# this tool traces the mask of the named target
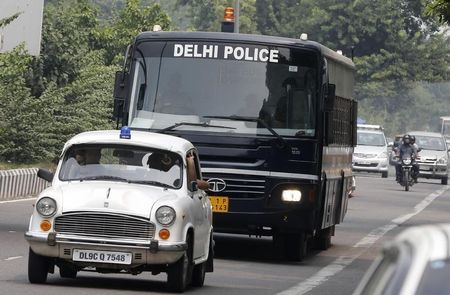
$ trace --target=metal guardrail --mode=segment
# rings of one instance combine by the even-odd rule
[[[38,168],[25,168],[23,169],[0,170],[0,201],[10,200],[23,198],[36,195],[49,186],[48,182],[42,179],[37,177]]]

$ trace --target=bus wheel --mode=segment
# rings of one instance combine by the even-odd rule
[[[306,256],[307,252],[307,237],[305,233],[298,233],[294,234],[278,234],[274,235],[274,240],[273,238],[276,253],[280,254],[286,259],[292,261],[300,261]]]
[[[331,245],[331,239],[333,231],[333,227],[328,227],[330,228],[323,229],[317,232],[317,233],[314,237],[314,248],[318,250],[327,250]]]

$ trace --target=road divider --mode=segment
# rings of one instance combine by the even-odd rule
[[[38,168],[24,168],[22,169],[0,170],[0,201],[11,200],[18,199],[30,196],[35,196],[50,184],[46,181],[37,177]]]

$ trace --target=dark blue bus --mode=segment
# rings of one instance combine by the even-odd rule
[[[320,249],[328,248],[336,225],[342,221],[346,212],[352,177],[352,155],[356,132],[357,104],[353,97],[355,67],[350,59],[318,43],[305,40],[256,35],[198,32],[145,32],[138,35],[128,48],[124,68],[116,74],[114,114],[120,123],[134,129],[165,133],[186,138],[198,148],[204,177],[210,184],[209,196],[213,205],[215,232],[273,236],[274,245],[290,260],[300,260],[306,253],[308,242]]]

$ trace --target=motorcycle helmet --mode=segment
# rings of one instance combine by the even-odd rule
[[[403,137],[403,143],[406,144],[410,144],[411,142],[411,138],[409,134],[405,134]]]

